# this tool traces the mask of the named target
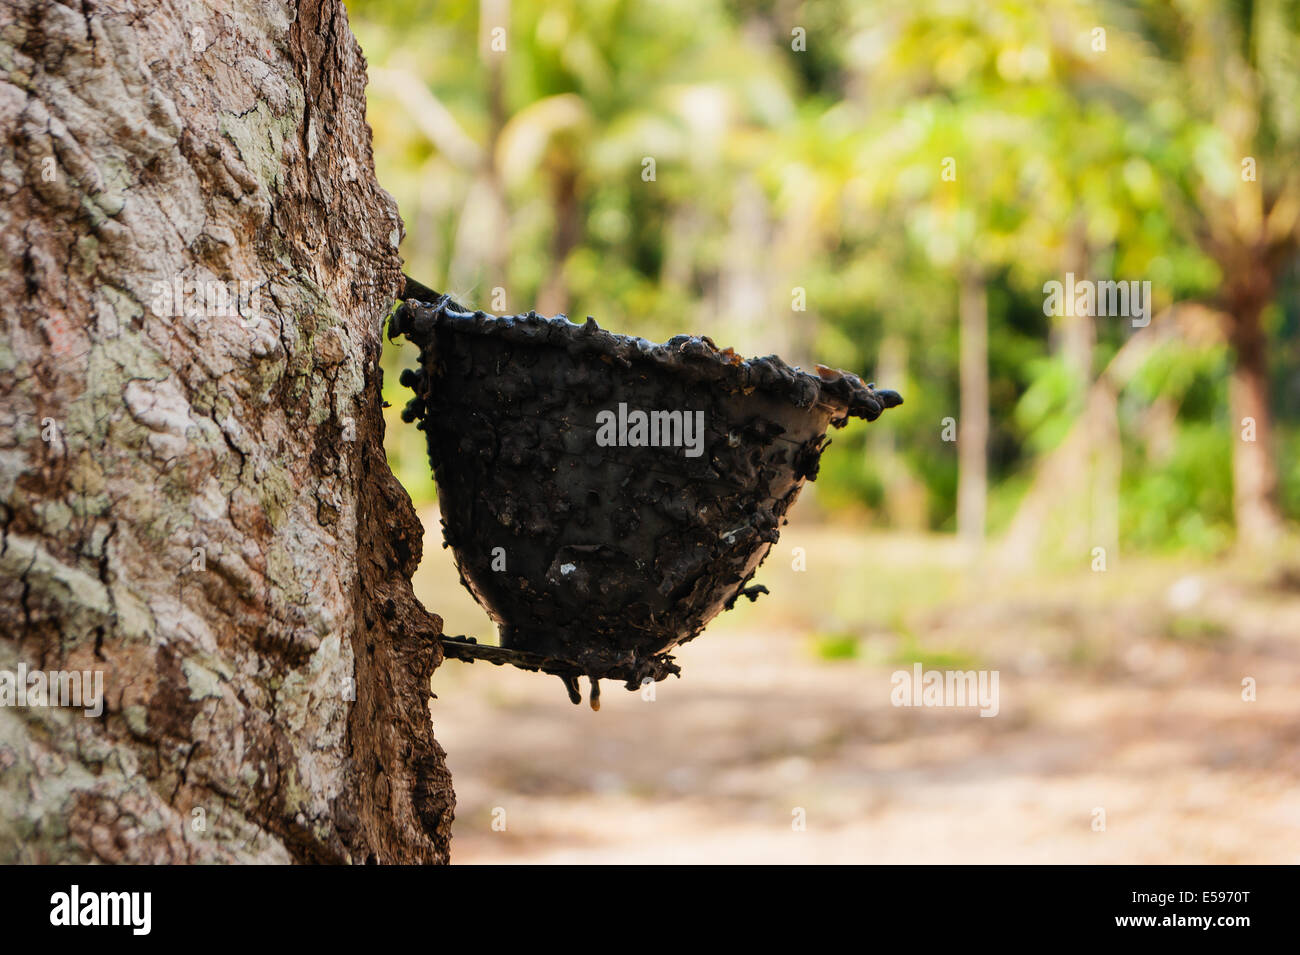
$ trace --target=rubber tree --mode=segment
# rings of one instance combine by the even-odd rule
[[[429,677],[440,661],[440,618],[421,609],[408,582],[421,554],[421,527],[384,459],[378,359],[383,321],[401,285],[400,222],[394,202],[376,183],[364,110],[365,65],[339,0],[248,0],[179,6],[139,0],[110,5],[11,0],[0,8],[0,627],[0,732],[0,860],[7,862],[445,862],[455,797],[429,715]],[[4,700],[4,677],[22,669],[102,674],[102,709]]]
[[[1199,4],[1142,2],[1133,12],[1115,11],[1149,44],[1150,54],[1125,60],[1112,79],[1116,86],[1149,95],[1158,106],[1139,118],[1145,135],[1166,142],[1157,159],[1168,202],[1184,231],[1217,267],[1220,287],[1212,302],[1224,315],[1225,332],[1234,354],[1230,393],[1233,447],[1234,513],[1239,542],[1247,548],[1273,543],[1283,528],[1270,387],[1268,312],[1277,296],[1281,280],[1300,248],[1300,172],[1294,159],[1300,146],[1300,118],[1294,104],[1300,89],[1300,5],[1293,0],[1262,0],[1248,4],[1213,2]],[[1168,103],[1178,103],[1177,111],[1168,116]]]

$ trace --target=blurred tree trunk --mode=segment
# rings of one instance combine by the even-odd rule
[[[1093,403],[1099,396],[1092,390],[1095,341],[1095,316],[1074,302],[1057,321],[1057,344],[1060,356],[1070,377],[1072,412],[1090,423],[1079,431],[1079,440],[1067,446],[1074,459],[1064,470],[1063,481],[1056,488],[1058,506],[1064,509],[1065,552],[1076,555],[1089,554],[1094,546],[1103,546],[1114,557],[1114,546],[1105,534],[1099,534],[1095,505],[1108,483],[1098,481],[1098,475],[1092,473],[1094,452],[1102,450],[1094,446],[1093,439],[1101,436],[1094,425],[1107,419],[1093,414]],[[1063,265],[1065,273],[1072,273],[1080,280],[1091,278],[1092,261],[1084,217],[1080,214],[1067,232]]]
[[[578,245],[582,236],[582,220],[578,192],[578,168],[558,159],[549,174],[551,189],[552,206],[555,218],[555,230],[552,235],[548,273],[538,297],[537,311],[544,315],[553,315],[569,311],[568,290],[564,270],[569,255]]]
[[[1300,239],[1300,179],[1293,176],[1288,188],[1268,197],[1256,182],[1244,182],[1233,203],[1205,201],[1206,224],[1199,237],[1203,250],[1217,262],[1224,277],[1219,297],[1226,333],[1234,358],[1230,389],[1233,435],[1234,520],[1239,544],[1247,548],[1269,546],[1280,536],[1283,528],[1269,394],[1268,340],[1261,318],[1275,295],[1279,278],[1291,262]]]
[[[863,470],[867,472],[877,468],[883,480],[883,505],[891,527],[913,533],[923,532],[928,526],[927,489],[911,470],[906,460],[898,451],[896,431],[884,428],[871,430],[864,446]],[[909,363],[907,340],[900,334],[887,331],[881,339],[874,379],[902,391],[906,383]]]
[[[510,0],[482,0],[479,13],[479,44],[487,79],[487,128],[480,168],[462,206],[448,270],[448,285],[466,299],[486,281],[486,286],[476,298],[491,302],[493,288],[507,288],[510,250],[510,223],[505,187],[500,168],[499,146],[502,132],[508,118],[505,97],[505,66],[511,40],[509,34]],[[513,309],[508,300],[504,312]],[[502,43],[506,44],[502,50],[493,47]]]
[[[1067,369],[1071,376],[1080,408],[1093,379],[1093,360],[1096,334],[1093,314],[1079,314],[1078,302],[1073,307],[1066,309],[1057,326],[1058,338],[1056,343]],[[1078,280],[1091,278],[1092,254],[1087,235],[1087,223],[1084,216],[1079,215],[1070,226],[1066,236],[1066,246],[1062,264],[1065,272],[1075,274]]]
[[[1296,64],[1294,3],[1218,3],[1184,19],[1186,34],[1167,52],[1182,57],[1178,83],[1187,105],[1226,137],[1222,157],[1242,170],[1228,190],[1204,177],[1192,193],[1196,237],[1202,249],[1216,262],[1223,277],[1217,305],[1227,314],[1226,331],[1235,356],[1230,391],[1233,420],[1234,515],[1239,545],[1249,548],[1270,545],[1283,530],[1269,395],[1268,344],[1261,320],[1300,244],[1300,172],[1295,161],[1300,135],[1294,103]]]
[[[0,672],[31,668],[103,672],[104,709],[97,717],[66,707],[0,705],[0,862],[445,862],[454,796],[429,717],[429,677],[440,660],[440,620],[419,607],[408,581],[420,557],[422,528],[384,459],[379,366],[381,322],[400,285],[400,222],[392,200],[375,182],[364,109],[364,63],[339,0],[235,0],[225,5],[66,6],[41,0],[12,0],[0,8],[0,266]]]
[[[987,495],[987,449],[989,437],[989,389],[987,335],[987,291],[983,275],[969,268],[961,276],[959,297],[959,352],[960,400],[958,446],[959,461],[957,514],[958,532],[962,540],[975,547],[982,545],[985,534]]]
[[[1222,345],[1226,323],[1220,311],[1192,303],[1181,303],[1154,317],[1151,324],[1134,332],[1097,375],[1085,399],[1084,409],[1062,441],[1036,465],[1033,479],[1002,542],[999,556],[1004,566],[1025,569],[1044,556],[1091,560],[1074,549],[1064,553],[1048,549],[1061,543],[1059,514],[1070,505],[1062,503],[1060,490],[1074,480],[1073,472],[1085,463],[1092,489],[1091,516],[1092,546],[1105,547],[1108,559],[1118,554],[1119,489],[1122,467],[1122,449],[1118,416],[1119,398],[1153,354],[1171,340],[1204,348]]]
[[[1229,336],[1235,355],[1230,394],[1234,425],[1233,462],[1235,521],[1240,542],[1247,547],[1271,544],[1281,533],[1282,520],[1278,502],[1278,476],[1272,445],[1272,424],[1268,390],[1267,342],[1261,323],[1262,305],[1257,296],[1241,295],[1226,303],[1231,317]]]

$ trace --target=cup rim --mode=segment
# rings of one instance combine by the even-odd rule
[[[533,311],[505,317],[464,307],[444,293],[431,303],[408,297],[392,316],[389,338],[401,333],[420,346],[439,328],[459,333],[501,338],[508,341],[541,347],[558,347],[602,356],[630,369],[637,363],[649,363],[661,371],[698,383],[719,384],[731,392],[747,394],[755,390],[787,400],[800,409],[821,407],[830,411],[830,424],[842,428],[851,416],[873,421],[886,409],[903,403],[896,391],[878,390],[853,373],[816,365],[816,375],[790,365],[776,354],[746,359],[730,348],[720,349],[708,336],[678,335],[659,343],[602,329],[591,315],[582,325],[561,314],[548,318]]]

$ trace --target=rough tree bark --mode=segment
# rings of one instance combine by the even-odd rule
[[[232,0],[210,3],[7,0],[0,8],[0,578],[0,668],[103,671],[106,708],[96,719],[71,708],[0,706],[0,860],[7,862],[429,862],[446,861],[454,797],[429,716],[429,677],[440,660],[440,619],[420,608],[408,583],[421,552],[421,525],[384,461],[379,368],[381,322],[399,287],[401,224],[392,199],[376,184],[364,107],[364,64],[339,0]],[[179,282],[201,285],[175,310],[161,291]],[[219,293],[248,293],[237,316],[222,311]]]

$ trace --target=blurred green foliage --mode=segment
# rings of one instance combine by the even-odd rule
[[[859,655],[860,648],[858,635],[848,633],[829,633],[813,635],[812,644],[813,651],[817,658],[824,661],[839,661],[856,659]]]
[[[1294,174],[1300,83],[1300,16],[1290,0],[1245,4],[1005,0],[1001,2],[718,0],[487,0],[348,0],[350,18],[370,65],[369,111],[379,180],[396,198],[407,227],[402,251],[411,275],[488,311],[563,310],[595,315],[605,327],[658,339],[682,332],[704,333],[740,351],[845,367],[906,395],[881,426],[836,433],[816,489],[821,507],[884,524],[951,530],[958,482],[955,444],[942,438],[943,421],[959,414],[956,284],[964,270],[977,270],[988,289],[990,530],[1010,524],[1043,459],[1066,442],[1088,403],[1085,389],[1114,362],[1137,331],[1123,318],[1097,317],[1083,351],[1069,345],[1062,320],[1044,315],[1044,284],[1073,268],[1089,277],[1150,280],[1157,314],[1182,301],[1213,301],[1226,277],[1202,241],[1214,195],[1229,193],[1238,178],[1240,136],[1215,110],[1229,91],[1250,107],[1235,119],[1252,131],[1261,181]],[[1227,408],[1231,350],[1221,341],[1166,341],[1149,352],[1117,385],[1120,541],[1127,547],[1215,552],[1232,539],[1232,420]],[[1289,518],[1300,516],[1300,282],[1293,252],[1267,315],[1282,505]],[[389,347],[384,358],[392,466],[418,503],[433,497],[420,434],[396,418],[407,397],[396,372],[415,362],[410,348]],[[1254,74],[1234,73],[1214,44],[1236,42],[1228,25],[1267,20],[1247,58]],[[492,27],[502,26],[505,51],[492,50]]]

